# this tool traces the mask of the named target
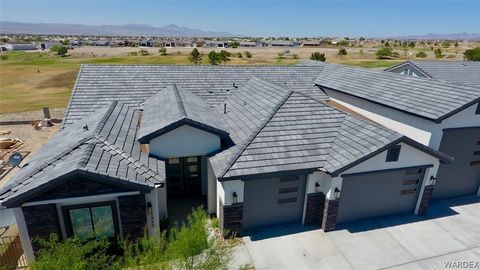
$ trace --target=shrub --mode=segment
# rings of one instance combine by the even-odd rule
[[[278,53],[277,55],[277,59],[285,59],[285,53]]]
[[[378,59],[387,59],[393,55],[393,52],[391,48],[389,47],[383,47],[376,51],[375,54],[376,55]]]
[[[66,47],[62,45],[57,44],[53,45],[50,49],[50,51],[56,53],[57,55],[64,56],[66,55],[68,51],[67,47]]]
[[[235,48],[236,48],[240,45],[238,41],[234,41],[230,43],[230,47]]]
[[[338,54],[338,55],[343,56],[348,54],[347,50],[344,48],[340,48]]]
[[[241,52],[237,52],[239,53],[236,53],[236,57],[239,58],[243,58],[243,56]]]
[[[224,50],[221,50],[219,54],[218,52],[218,56],[219,62],[223,62],[224,64],[225,66],[227,62],[228,61],[232,60],[229,58],[231,55],[231,53]]]
[[[442,46],[445,48],[447,48],[451,46],[451,42],[447,40],[446,40],[442,42]]]
[[[128,55],[131,56],[136,56],[139,54],[136,52],[128,52]]]
[[[427,55],[425,52],[421,51],[419,51],[416,55],[416,57],[420,58],[424,58],[428,56]]]
[[[299,59],[299,58],[298,54],[294,54],[292,55],[293,59]]]
[[[315,52],[311,54],[310,59],[313,60],[317,61],[321,61],[325,62],[326,60],[325,53]]]
[[[469,49],[464,52],[464,56],[467,60],[474,61],[480,61],[480,47],[477,47],[473,49]]]
[[[159,50],[160,55],[164,56],[167,55],[167,48],[163,47],[162,46]]]
[[[211,51],[208,55],[209,61],[211,65],[218,65],[219,63],[219,56],[215,51]]]
[[[140,49],[139,54],[143,56],[145,56],[149,55],[149,52],[145,49]]]
[[[6,54],[1,54],[0,57],[1,60],[8,60],[8,55]]]
[[[441,49],[440,48],[436,48],[438,49],[434,50],[434,55],[435,53],[436,58],[443,58],[444,56]]]
[[[106,239],[95,239],[87,242],[77,238],[70,238],[60,243],[58,236],[52,233],[47,241],[37,238],[34,240],[40,245],[40,250],[36,257],[35,261],[31,264],[30,269],[35,270],[64,269],[87,269],[91,270],[102,269],[116,269],[115,256],[108,254],[111,247],[110,242]]]
[[[245,51],[245,54],[246,58],[252,58],[252,56],[251,52],[247,51]]]
[[[188,58],[189,61],[195,64],[199,64],[201,62],[202,58],[202,57],[198,49],[196,48],[194,48],[189,55]]]

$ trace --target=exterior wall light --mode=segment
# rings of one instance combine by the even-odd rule
[[[430,179],[430,183],[431,185],[435,185],[437,178],[435,176],[431,176]]]
[[[337,188],[335,188],[334,191],[334,198],[337,199],[340,197],[340,190]]]
[[[238,196],[236,192],[233,192],[232,197],[233,199],[233,203],[237,203],[238,201]]]
[[[319,192],[320,188],[320,185],[317,181],[315,184],[315,192]]]

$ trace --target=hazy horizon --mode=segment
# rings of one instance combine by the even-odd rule
[[[0,0],[0,21],[8,21],[34,23],[56,23],[94,25],[114,25],[137,24],[159,27],[172,24],[205,31],[229,32],[236,35],[249,36],[320,36],[383,37],[434,34],[469,33],[480,34],[480,1],[327,1],[194,1],[112,1],[108,0],[92,1],[59,0],[55,1],[30,0],[24,1]]]

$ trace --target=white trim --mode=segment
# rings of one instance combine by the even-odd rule
[[[13,210],[15,218],[19,232],[21,242],[24,252],[26,258],[29,263],[34,261],[34,254],[33,249],[31,243],[31,241],[26,224],[22,208],[20,207],[15,207],[17,208],[13,208]]]
[[[23,204],[22,207],[27,206],[31,206],[48,204],[57,203],[72,203],[79,202],[87,200],[96,200],[105,198],[109,198],[121,196],[133,195],[140,194],[140,192],[138,191],[134,191],[130,192],[112,193],[106,194],[89,196],[77,197],[66,198],[49,200],[40,201],[28,202]]]

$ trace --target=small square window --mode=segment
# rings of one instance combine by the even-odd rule
[[[474,113],[478,115],[479,113],[480,115],[480,101],[477,105],[476,112]]]
[[[397,146],[390,147],[388,150],[387,155],[386,162],[394,162],[398,161],[401,147],[400,145],[395,145]]]

